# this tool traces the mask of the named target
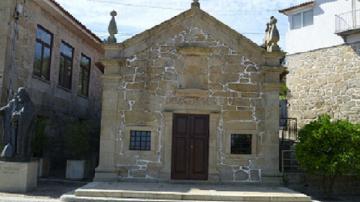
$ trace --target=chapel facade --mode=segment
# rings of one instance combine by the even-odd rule
[[[213,182],[262,182],[279,176],[279,96],[280,76],[285,69],[280,62],[284,55],[276,44],[279,39],[267,40],[277,34],[276,19],[268,27],[264,47],[259,46],[200,9],[199,3],[194,1],[191,9],[157,26],[121,43],[105,43],[105,58],[101,62],[104,66],[101,134],[100,141],[100,156],[99,165],[96,170],[95,181],[140,179],[165,181],[178,180],[199,180]]]

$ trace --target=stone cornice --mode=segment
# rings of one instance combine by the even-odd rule
[[[283,66],[262,66],[262,71],[266,73],[271,72],[277,73],[281,73],[287,70],[287,68]]]
[[[183,97],[208,97],[208,90],[196,89],[177,89],[175,93],[176,93],[176,96]]]
[[[99,65],[100,63],[103,67],[104,65],[104,74],[107,76],[111,75],[115,75],[119,74],[121,67],[125,66],[126,64],[126,59],[124,58],[120,58],[118,59],[103,59],[99,61]]]
[[[128,59],[124,58],[120,58],[118,59],[105,59],[99,60],[99,64],[100,63],[105,66],[105,69],[110,66],[124,66],[126,64],[126,60]]]
[[[280,83],[264,83],[263,86],[262,90],[267,92],[271,91],[278,91],[280,89],[281,85]]]
[[[186,55],[207,55],[213,52],[213,49],[209,47],[205,47],[200,44],[183,44],[179,46],[178,45],[177,49],[181,54]]]

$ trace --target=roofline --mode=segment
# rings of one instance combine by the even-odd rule
[[[310,7],[315,6],[315,0],[307,2],[305,2],[291,7],[280,10],[279,9],[279,13],[281,13],[285,15],[289,14],[287,13],[291,11],[292,11],[306,7]]]
[[[175,19],[184,17],[187,13],[194,12],[199,12],[205,15],[206,15],[213,20],[223,26],[228,30],[234,33],[241,38],[246,41],[254,47],[259,49],[260,50],[264,50],[260,46],[248,38],[224,23],[219,20],[208,13],[199,8],[191,8],[187,10],[153,27],[133,36],[120,43],[117,44],[117,46],[127,47],[128,45],[129,44],[137,40],[142,37],[150,36],[152,32],[153,32],[165,26],[169,23]]]
[[[74,24],[78,26],[78,28],[82,30],[89,35],[97,42],[102,43],[103,41],[94,33],[78,20],[64,8],[58,3],[57,4],[56,0],[45,0],[53,5],[69,18]]]

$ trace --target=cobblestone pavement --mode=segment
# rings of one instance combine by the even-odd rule
[[[39,180],[37,189],[31,192],[23,194],[8,193],[0,192],[0,202],[60,202],[59,198],[65,193],[70,192],[74,190],[79,187],[83,186],[87,182],[74,182],[62,180],[51,180],[45,179],[47,180]]]

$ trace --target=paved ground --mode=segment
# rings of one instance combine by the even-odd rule
[[[40,180],[38,188],[34,191],[29,193],[23,194],[18,194],[6,193],[0,192],[0,202],[60,202],[59,197],[64,194],[72,191],[79,187],[83,186],[87,182],[74,182],[59,180]],[[360,195],[355,197],[344,197],[338,196],[338,200],[314,200],[314,202],[360,202]]]
[[[23,194],[7,193],[0,192],[0,202],[60,202],[59,198],[65,193],[71,192],[77,188],[82,186],[86,184],[86,182],[75,182],[60,180],[40,180],[38,183],[38,188],[35,190],[31,192]]]

